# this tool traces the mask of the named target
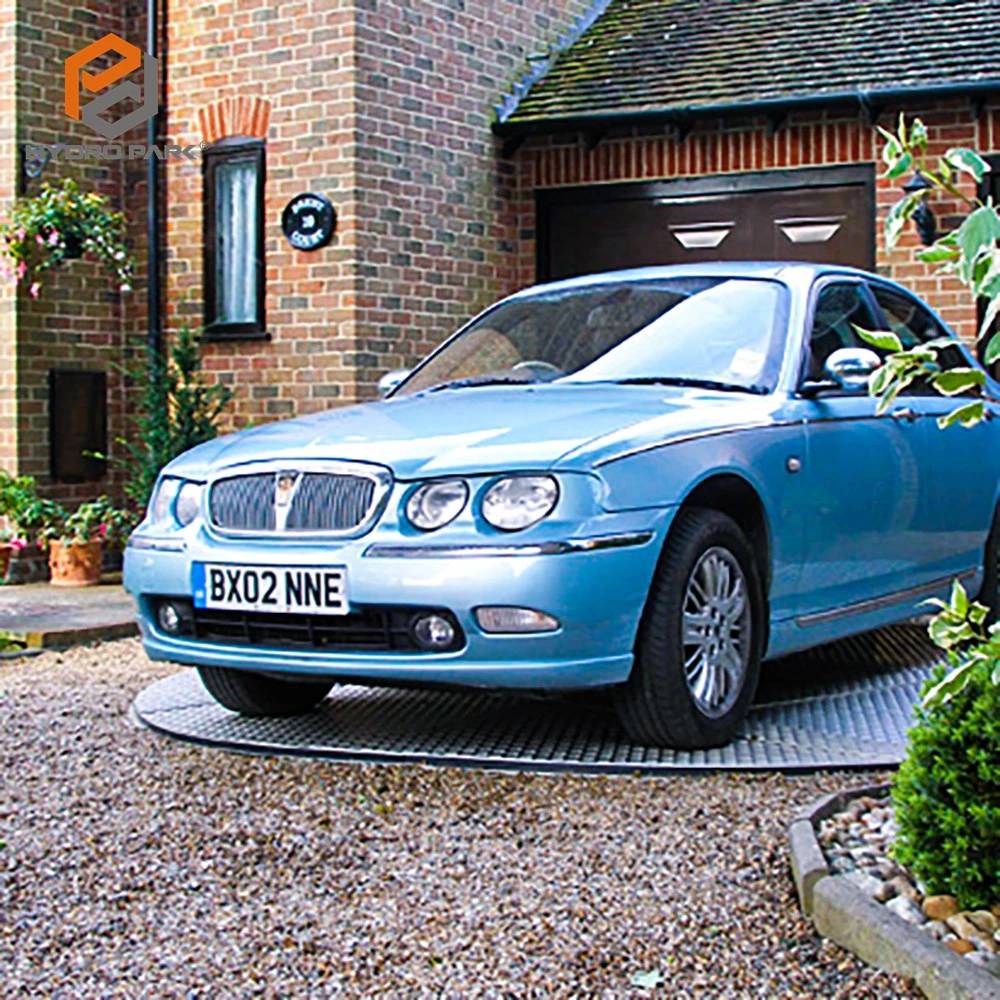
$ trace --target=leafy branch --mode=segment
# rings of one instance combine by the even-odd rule
[[[988,671],[993,684],[1000,685],[1000,623],[986,626],[989,610],[984,604],[970,600],[960,581],[954,580],[949,602],[934,599],[925,602],[941,609],[932,620],[928,630],[931,638],[938,647],[947,651],[950,669],[943,679],[924,693],[923,702],[925,708],[932,709],[946,703],[966,688],[976,670]]]
[[[885,243],[891,252],[896,246],[905,226],[931,192],[940,189],[972,209],[957,230],[945,235],[916,255],[924,263],[938,265],[937,274],[952,274],[976,296],[989,302],[977,339],[984,339],[1000,311],[1000,217],[995,206],[967,196],[958,185],[963,174],[980,183],[991,167],[971,148],[951,147],[931,165],[927,157],[928,133],[921,119],[915,119],[908,129],[901,113],[897,133],[878,128],[885,141],[882,153],[885,179],[894,180],[913,169],[930,186],[907,194],[889,212],[885,225]],[[900,393],[916,382],[928,384],[941,394],[949,397],[970,394],[980,397],[987,381],[983,370],[966,366],[944,369],[939,362],[939,353],[954,345],[952,338],[939,338],[906,350],[895,333],[867,331],[854,327],[861,338],[881,352],[888,352],[883,365],[870,377],[869,392],[879,400],[878,413],[885,413]],[[941,428],[958,425],[969,429],[985,417],[985,402],[979,397],[960,406],[937,420]],[[1000,334],[992,337],[983,355],[987,366],[1000,358]]]

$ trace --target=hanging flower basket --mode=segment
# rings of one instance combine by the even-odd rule
[[[45,271],[89,253],[102,263],[122,291],[130,291],[134,265],[126,245],[125,218],[122,213],[113,211],[107,198],[94,192],[82,193],[75,181],[66,179],[60,188],[45,184],[35,197],[18,199],[5,222],[0,223],[0,273],[27,287],[32,297],[39,297]]]
[[[80,235],[74,232],[67,232],[64,236],[64,243],[65,247],[64,256],[66,260],[72,260],[82,258],[84,251],[84,240]]]

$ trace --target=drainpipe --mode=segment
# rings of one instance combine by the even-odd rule
[[[161,353],[161,283],[159,197],[159,160],[154,154],[147,158],[147,322],[148,326],[147,343],[151,359]],[[158,0],[147,0],[147,51],[154,58],[159,58],[158,47]],[[159,111],[147,121],[147,148],[156,145],[158,139]],[[158,74],[157,87],[160,88],[160,78]]]

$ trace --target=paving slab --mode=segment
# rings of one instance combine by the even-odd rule
[[[78,588],[58,588],[45,583],[0,586],[0,629],[26,644],[29,649],[58,648],[137,635],[134,601],[122,588],[120,573],[105,576],[98,586]]]

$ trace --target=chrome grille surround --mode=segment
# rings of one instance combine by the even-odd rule
[[[357,537],[367,532],[382,513],[394,480],[388,468],[365,462],[290,458],[286,460],[243,463],[218,470],[209,477],[207,485],[207,527],[210,532],[225,537]],[[279,478],[294,477],[294,487],[282,489],[284,511],[276,504]]]

